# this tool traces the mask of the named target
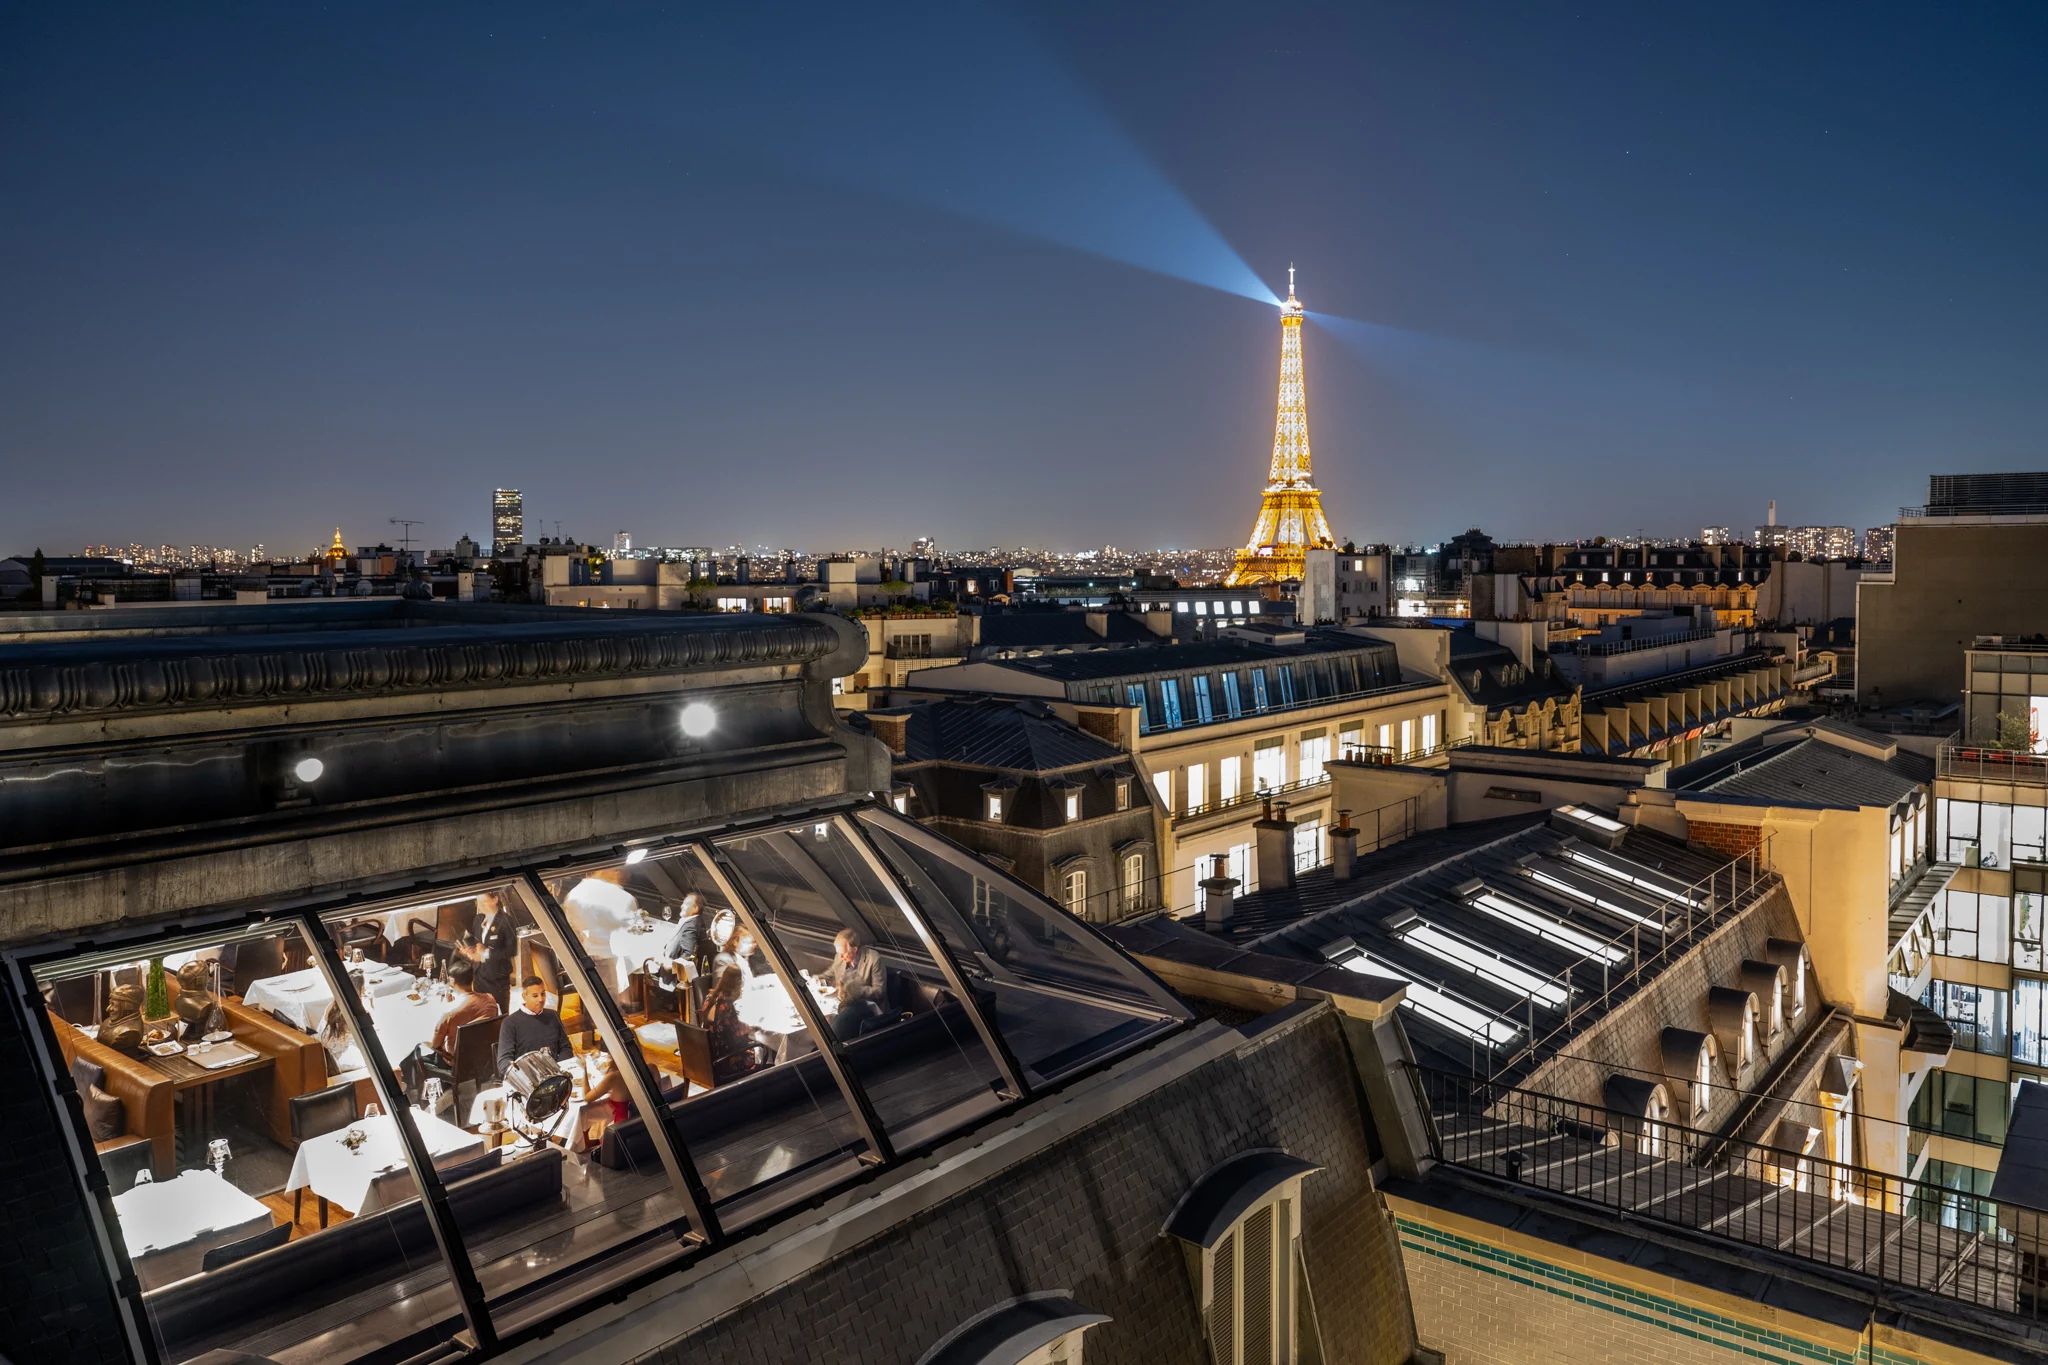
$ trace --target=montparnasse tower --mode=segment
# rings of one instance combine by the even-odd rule
[[[1289,266],[1289,295],[1282,305],[1282,346],[1275,435],[1269,477],[1254,527],[1245,547],[1238,551],[1226,584],[1234,587],[1302,578],[1308,549],[1333,547],[1335,543],[1312,478],[1301,339],[1303,307],[1295,294],[1293,265]]]

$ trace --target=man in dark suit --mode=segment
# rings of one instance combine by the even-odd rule
[[[502,1008],[508,996],[516,954],[517,930],[511,915],[503,907],[500,896],[494,892],[484,892],[478,898],[478,917],[460,950],[476,967],[476,990],[499,1002]]]

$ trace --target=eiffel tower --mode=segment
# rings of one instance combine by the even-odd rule
[[[1245,547],[1238,551],[1226,584],[1233,587],[1302,578],[1307,549],[1331,548],[1335,543],[1312,478],[1301,343],[1303,307],[1295,295],[1293,265],[1289,266],[1289,294],[1282,306],[1282,342],[1276,425],[1270,472],[1255,525]]]

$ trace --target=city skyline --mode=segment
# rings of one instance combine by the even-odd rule
[[[2030,464],[2048,403],[2030,377],[2048,326],[2027,304],[2048,189],[2026,133],[2047,110],[2019,55],[2042,15],[1681,16],[1598,9],[1567,23],[1528,13],[1468,26],[1451,14],[1203,12],[1162,31],[1134,8],[1012,14],[964,6],[788,25],[773,17],[495,11],[488,30],[453,15],[139,12],[111,28],[62,10],[10,12],[1,31],[20,58],[0,185],[23,210],[0,228],[16,277],[0,381],[0,438],[13,478],[0,523],[5,552],[135,536],[288,545],[410,517],[427,544],[489,538],[482,499],[495,484],[526,488],[535,524],[680,542],[901,540],[942,523],[962,542],[1232,544],[1270,452],[1273,303],[1299,264],[1324,497],[1338,538],[1429,541],[1475,524],[1510,540],[1752,524],[1769,496],[1796,522],[1881,525],[1932,469],[1999,470]]]

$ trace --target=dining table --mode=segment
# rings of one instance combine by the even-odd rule
[[[356,1216],[372,1212],[418,1194],[407,1165],[395,1118],[389,1114],[366,1115],[341,1128],[304,1140],[299,1147],[283,1193],[305,1189]],[[436,1165],[483,1154],[484,1138],[415,1107],[410,1115]],[[362,1142],[351,1150],[347,1138],[351,1132],[361,1132]]]
[[[790,994],[772,973],[763,973],[753,977],[735,1003],[735,1011],[757,1040],[773,1052],[775,1062],[780,1063],[816,1050],[817,1042]],[[829,1020],[837,1008],[837,997],[830,987],[819,981],[807,979],[807,984],[822,1014]]]
[[[666,950],[674,937],[676,926],[671,922],[652,920],[643,926],[631,922],[613,929],[603,940],[603,952],[591,952],[600,973],[608,973],[617,992],[623,995],[630,986],[631,976],[650,959],[666,961]]]
[[[208,1168],[186,1170],[171,1179],[138,1184],[112,1197],[120,1230],[142,1288],[152,1289],[201,1273],[206,1251],[265,1232],[274,1222],[270,1209]]]
[[[333,996],[321,971],[316,966],[250,982],[242,1001],[250,1008],[261,1009],[308,1032],[317,1033]],[[373,998],[410,991],[418,979],[395,965],[367,961],[347,964],[348,970],[363,972],[365,993]]]

